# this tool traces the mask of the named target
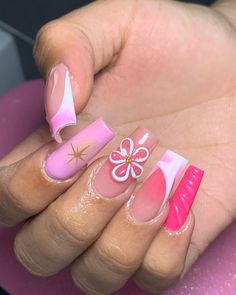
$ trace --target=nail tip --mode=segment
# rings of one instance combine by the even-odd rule
[[[102,116],[101,116],[94,122],[96,122],[100,125],[101,125],[104,130],[106,130],[108,136],[111,138],[115,137],[116,133],[113,129],[108,126],[108,124],[107,124]]]

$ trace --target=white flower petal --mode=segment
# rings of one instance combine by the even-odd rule
[[[115,180],[119,182],[123,182],[127,180],[129,176],[131,167],[130,163],[129,165],[128,163],[127,168],[125,174],[123,176],[117,175],[117,171],[120,167],[124,165],[124,162],[123,164],[117,165],[112,171],[112,175]]]
[[[125,138],[121,141],[120,146],[120,150],[122,154],[122,155],[127,156],[132,155],[134,148],[134,143],[132,139],[130,138]],[[126,141],[130,142],[129,143],[129,145],[128,149],[124,147],[123,146]]]
[[[135,157],[135,160],[133,161],[140,163],[141,163],[147,160],[150,154],[148,149],[145,147],[140,147],[138,148],[137,148],[133,154],[133,156],[136,156],[137,154],[141,152],[144,152],[145,155],[141,157],[137,157],[137,158]]]
[[[140,177],[142,174],[144,169],[143,166],[142,166],[139,164],[135,162],[132,162],[131,167],[131,173],[132,177],[136,179]],[[138,173],[133,169],[136,169],[132,166],[136,166],[139,170],[140,168],[140,173]]]
[[[109,161],[114,164],[120,164],[125,162],[126,161],[126,157],[119,151],[115,150],[117,151],[112,151],[109,156]],[[116,153],[120,155],[123,159],[114,159],[112,156],[113,153]]]

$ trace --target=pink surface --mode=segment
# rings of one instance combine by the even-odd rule
[[[45,167],[46,171],[51,178],[60,179],[67,179],[71,177],[86,165],[115,135],[115,134],[106,124],[102,118],[99,118],[78,133],[73,136],[56,150],[50,154],[46,161]]]
[[[165,295],[216,295],[220,294],[229,295],[236,295],[236,290],[236,223],[234,223],[212,244],[193,267],[184,280],[175,287],[163,293]],[[24,84],[14,89],[4,96],[0,98],[0,157],[2,156],[29,133],[43,122],[45,117],[42,96],[42,87],[43,83],[40,81],[32,81]],[[13,295],[28,295],[32,294],[37,295],[83,295],[73,284],[70,278],[68,270],[50,278],[38,278],[26,272],[17,262],[14,257],[12,247],[13,241],[17,228],[13,229],[0,229],[0,285],[7,289]],[[150,294],[139,289],[130,281],[123,289],[115,293],[117,295],[145,295]]]

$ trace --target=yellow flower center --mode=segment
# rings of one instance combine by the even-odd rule
[[[127,164],[128,163],[130,163],[134,160],[130,157],[132,156],[128,156],[126,159]]]

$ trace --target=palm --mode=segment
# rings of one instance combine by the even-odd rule
[[[119,58],[112,67],[98,75],[90,102],[82,114],[81,118],[94,118],[102,114],[121,136],[127,135],[138,125],[143,125],[156,133],[160,139],[160,146],[151,159],[150,164],[156,160],[165,147],[179,152],[187,157],[193,163],[205,169],[206,177],[194,207],[196,223],[190,251],[189,263],[196,259],[199,254],[216,236],[224,228],[233,220],[236,212],[236,189],[233,185],[236,178],[236,171],[234,167],[236,160],[236,134],[231,126],[236,126],[236,102],[234,93],[236,73],[236,42],[235,33],[221,17],[206,8],[191,5],[187,6],[179,3],[165,4],[161,5],[154,1],[143,1],[137,12],[137,17],[133,25],[131,34]],[[149,16],[148,20],[144,17],[145,13]],[[159,17],[155,14],[159,8]]]
[[[206,176],[193,210],[196,218],[196,224],[189,253],[187,266],[189,266],[206,247],[234,218],[236,211],[236,189],[233,185],[236,178],[236,171],[234,167],[236,160],[236,134],[231,126],[236,126],[236,103],[235,92],[236,70],[236,32],[220,14],[204,7],[173,2],[149,1],[138,1],[136,11],[129,29],[129,37],[117,60],[108,68],[104,70],[96,76],[94,90],[88,105],[80,115],[80,123],[89,121],[102,115],[111,126],[117,131],[119,136],[126,136],[138,125],[143,125],[156,133],[160,140],[159,148],[154,152],[147,166],[151,166],[166,148],[172,149],[186,156],[192,163],[201,167],[206,171]],[[49,136],[48,128],[41,128],[23,151],[18,146],[18,152],[14,152],[1,163],[6,164],[23,156],[48,140]],[[118,135],[116,142],[112,142],[102,153],[108,153],[112,145],[117,145],[120,139]],[[129,0],[129,5],[136,1]]]

